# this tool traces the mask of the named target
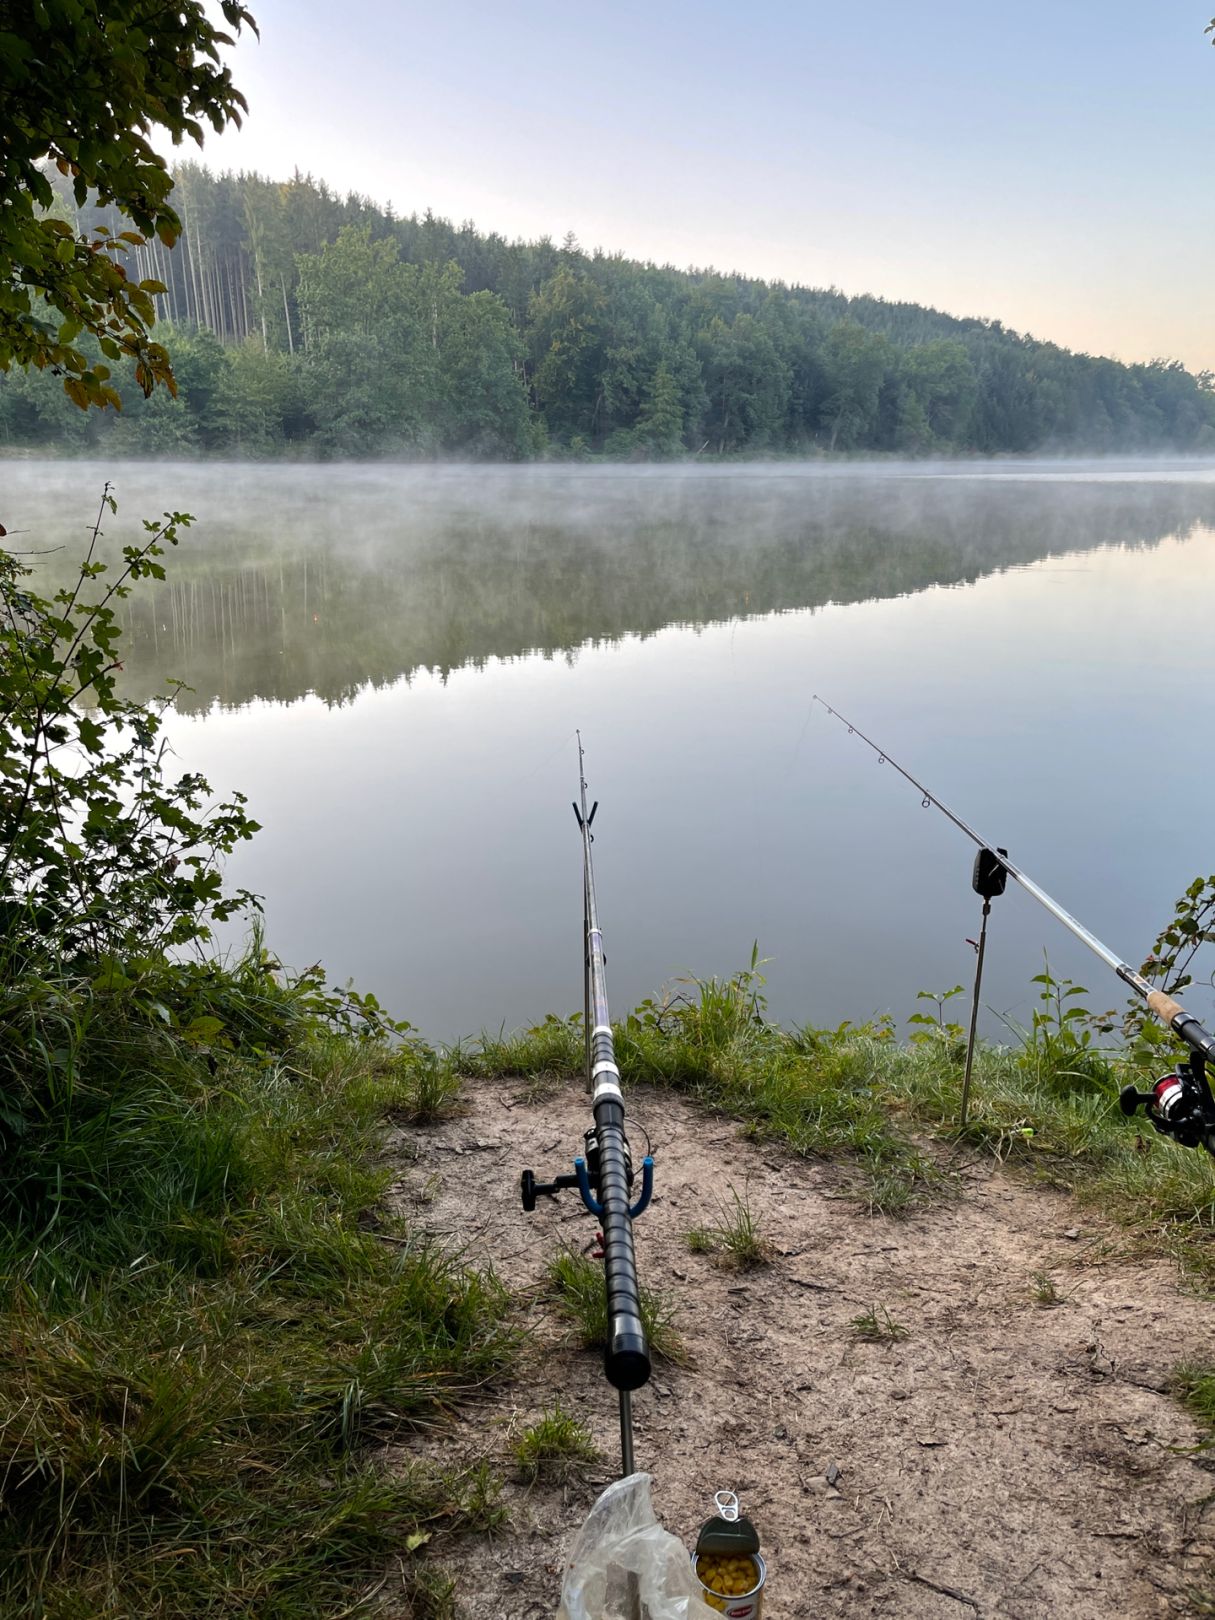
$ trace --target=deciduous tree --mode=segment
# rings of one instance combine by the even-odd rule
[[[202,0],[7,0],[0,8],[0,370],[15,364],[60,372],[68,396],[79,406],[121,404],[105,360],[133,359],[136,379],[146,395],[159,380],[174,388],[167,353],[150,336],[159,281],[130,276],[123,259],[153,236],[170,246],[181,228],[170,199],[172,177],[150,140],[154,124],[166,129],[175,145],[188,136],[202,144],[204,123],[221,131],[246,105],[219,53],[233,37],[214,25]],[[131,221],[131,231],[85,230],[56,211],[48,166],[70,179],[77,210],[90,199],[116,207]],[[234,32],[256,24],[240,0],[218,0],[223,19]],[[104,358],[92,361],[77,341],[82,333],[92,334]]]

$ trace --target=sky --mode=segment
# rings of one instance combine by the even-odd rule
[[[1204,34],[1215,0],[1021,0],[1003,9],[967,0],[751,0],[614,0],[610,6],[539,0],[458,0],[423,6],[383,0],[250,0],[262,38],[242,37],[230,59],[251,108],[243,129],[208,139],[203,162],[286,178],[296,169],[405,213],[432,211],[513,238],[576,235],[583,248],[927,304],[957,315],[984,316],[1074,349],[1133,361],[1164,357],[1215,371],[1213,163],[1215,51]]]

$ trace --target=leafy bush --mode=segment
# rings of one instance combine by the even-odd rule
[[[218,862],[258,827],[245,813],[243,795],[213,805],[207,781],[195,772],[170,779],[161,721],[177,690],[172,686],[159,706],[145,705],[120,698],[117,606],[140,578],[165,578],[160,558],[192,519],[177,511],[143,524],[143,542],[121,546],[121,567],[107,583],[110,564],[100,558],[103,516],[117,511],[108,483],[76,582],[47,601],[28,590],[29,569],[0,552],[0,925],[0,962],[8,974],[28,968],[57,971],[209,940],[212,924],[256,904],[246,891],[224,896]]]

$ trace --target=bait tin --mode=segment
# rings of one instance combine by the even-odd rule
[[[761,1620],[766,1573],[765,1562],[759,1552],[759,1537],[750,1519],[740,1516],[738,1499],[734,1492],[717,1492],[713,1501],[719,1513],[703,1525],[697,1539],[692,1566],[701,1585],[705,1603],[731,1620]],[[719,1568],[717,1561],[732,1559],[749,1562],[754,1573],[754,1583],[743,1592],[728,1593],[716,1591],[701,1571]]]

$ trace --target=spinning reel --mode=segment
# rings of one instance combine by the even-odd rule
[[[1132,1116],[1141,1106],[1156,1131],[1170,1136],[1184,1147],[1204,1147],[1215,1155],[1215,1102],[1206,1076],[1204,1055],[1195,1052],[1177,1064],[1176,1070],[1158,1079],[1149,1092],[1139,1092],[1133,1084],[1123,1088],[1118,1099],[1124,1116]]]

